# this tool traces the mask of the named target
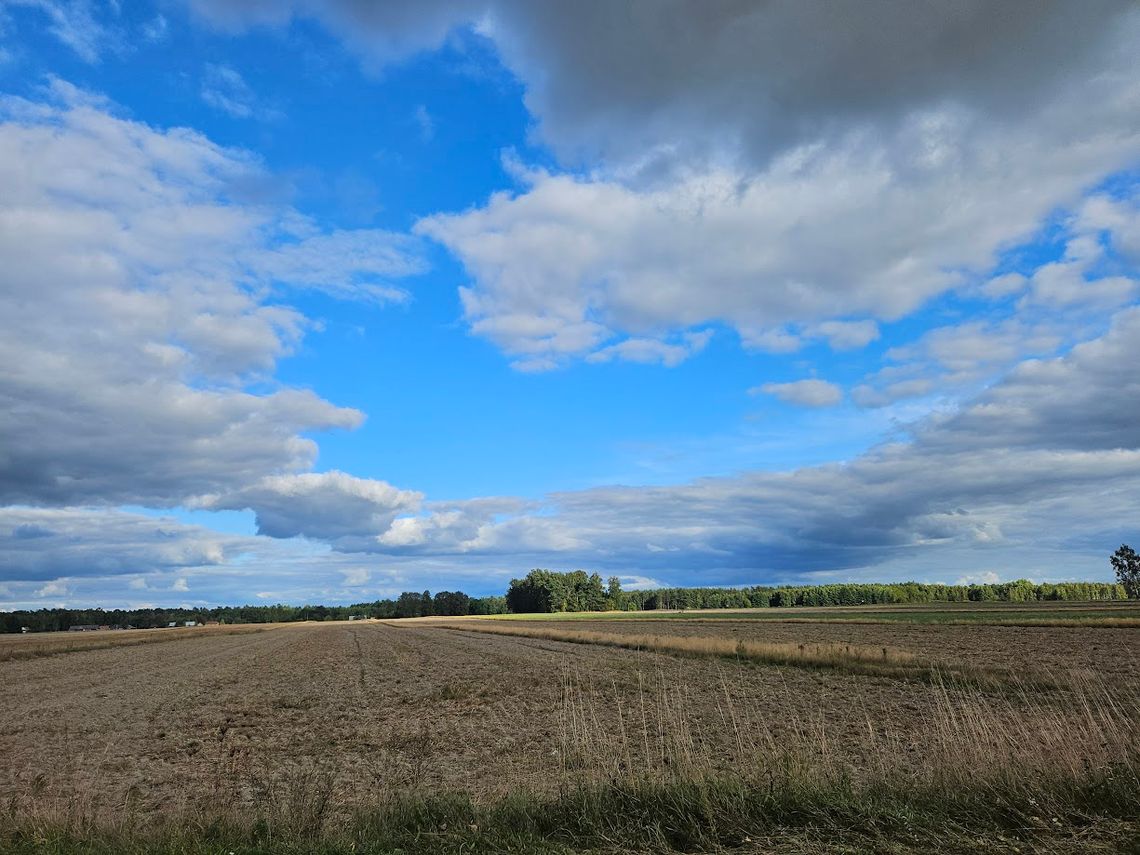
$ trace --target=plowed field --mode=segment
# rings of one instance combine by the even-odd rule
[[[0,662],[0,798],[28,808],[113,813],[127,804],[144,813],[255,799],[320,782],[338,807],[374,802],[378,794],[393,790],[463,789],[485,799],[520,787],[543,790],[590,769],[662,768],[674,763],[714,770],[793,742],[842,757],[857,770],[879,764],[886,753],[920,765],[930,758],[931,723],[946,706],[945,690],[929,682],[851,675],[825,669],[768,666],[712,657],[673,656],[626,649],[495,635],[408,621],[288,625],[237,634],[185,633],[164,643],[124,644]],[[1116,676],[1134,682],[1140,630],[782,624],[740,621],[692,622],[672,620],[651,627],[658,633],[718,633],[784,641],[836,641],[895,647],[942,658],[976,658]],[[970,696],[1012,722],[1037,698],[1013,691]],[[610,621],[598,622],[606,632],[647,631],[649,622]]]

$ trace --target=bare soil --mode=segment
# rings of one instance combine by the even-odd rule
[[[25,807],[114,813],[127,804],[144,813],[260,798],[324,780],[336,806],[370,803],[391,790],[463,789],[485,799],[519,788],[553,789],[579,766],[696,763],[713,770],[739,762],[743,753],[764,753],[766,746],[793,740],[848,757],[855,766],[877,763],[886,745],[922,764],[938,689],[927,684],[841,674],[467,632],[409,621],[284,625],[259,632],[186,634],[167,643],[117,646],[0,662],[0,799]],[[1139,631],[828,625],[719,621],[715,623],[661,622],[660,632],[730,633],[779,640],[826,640],[888,645],[937,656],[993,657],[999,662],[1042,661],[1064,667],[1101,669],[1134,676]],[[1002,697],[994,703],[1015,716],[1018,700]],[[604,631],[620,631],[622,622],[605,621]]]
[[[699,619],[574,621],[573,627],[607,632],[650,633],[704,636],[719,636],[777,643],[834,643],[904,650],[935,661],[960,661],[1013,668],[1043,668],[1057,672],[1088,670],[1118,681],[1140,682],[1140,628],[1093,627],[1017,627],[980,625],[910,624],[851,624],[825,621],[799,622],[720,618],[711,620]]]

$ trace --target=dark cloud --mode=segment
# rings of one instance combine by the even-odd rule
[[[201,527],[185,525],[175,520],[113,510],[24,508],[0,508],[0,580],[7,582],[44,582],[64,577],[74,579],[172,571],[190,567],[219,566],[239,552],[240,538],[220,534]]]
[[[896,320],[992,267],[1001,249],[1032,234],[1052,211],[1073,205],[1109,171],[1128,167],[1140,154],[1139,9],[1125,0],[1018,4],[881,0],[866,3],[792,2],[533,2],[522,0],[380,4],[354,0],[301,0],[283,4],[191,0],[202,17],[234,27],[315,19],[376,65],[440,46],[449,31],[472,29],[493,42],[503,62],[521,79],[540,139],[582,174],[553,175],[512,164],[522,189],[460,214],[428,216],[416,227],[460,258],[472,280],[461,296],[471,329],[499,345],[522,371],[548,370],[577,358],[679,362],[698,350],[676,343],[686,331],[717,321],[733,326],[749,346],[787,351],[838,322],[864,334],[828,336],[835,348],[858,347],[873,339],[874,320]],[[1035,283],[1032,298],[1060,307],[1095,296],[1108,308],[1127,302],[1136,291],[1128,278],[1069,276]],[[874,406],[915,393],[923,383],[869,385],[856,398]]]
[[[340,549],[369,551],[389,528],[397,515],[418,510],[423,497],[420,493],[395,488],[385,482],[354,477],[338,471],[271,476],[236,491],[199,500],[201,506],[216,509],[250,509],[255,512],[259,533],[276,538],[301,536],[326,541]]]
[[[686,582],[820,581],[887,567],[893,577],[912,575],[955,581],[955,576],[1000,565],[1004,573],[1064,575],[1077,548],[1083,573],[1091,572],[1083,553],[1139,535],[1134,513],[1140,501],[1140,399],[1131,367],[1140,362],[1140,307],[1119,313],[1108,333],[1055,359],[1026,362],[983,394],[952,412],[914,425],[909,440],[882,446],[843,464],[807,467],[785,473],[759,472],[661,487],[608,487],[552,494],[539,502],[499,497],[420,506],[420,495],[335,472],[271,478],[207,505],[255,508],[263,533],[288,540],[224,536],[175,522],[112,511],[7,508],[0,515],[0,579],[28,584],[57,579],[35,590],[38,600],[74,596],[84,578],[143,575],[140,591],[166,586],[166,599],[190,592],[219,602],[257,589],[272,599],[306,599],[305,591],[326,591],[328,600],[349,601],[362,590],[384,592],[431,583],[486,589],[531,566],[586,567]],[[329,541],[341,556],[296,535]],[[1017,564],[1032,555],[1038,570]]]
[[[1074,529],[1110,534],[1136,529],[1134,510],[1140,500],[1140,392],[1133,366],[1140,364],[1140,308],[1123,311],[1105,336],[1074,348],[1066,357],[1024,363],[991,389],[949,415],[930,418],[912,428],[912,439],[879,447],[847,463],[804,468],[786,473],[760,472],[663,487],[609,487],[550,495],[543,503],[490,505],[487,499],[429,509],[423,516],[399,518],[370,550],[403,554],[509,555],[546,563],[721,575],[732,570],[790,574],[860,568],[933,549],[1053,546]]]
[[[1111,40],[1136,8],[1125,0],[1096,0],[1090,3],[1043,2],[1011,5],[974,0],[952,3],[883,0],[845,5],[816,0],[757,3],[734,0],[613,3],[603,0],[571,3],[518,0],[437,0],[410,6],[354,0],[303,0],[272,5],[255,0],[191,0],[190,5],[208,20],[230,27],[284,23],[294,16],[316,18],[374,63],[390,62],[441,44],[450,30],[469,26],[493,40],[503,59],[527,87],[527,104],[540,121],[544,139],[566,155],[637,161],[649,150],[679,160],[733,153],[765,160],[772,152],[855,124],[891,122],[919,107],[955,102],[977,107],[1000,118],[1036,107],[1061,80],[1087,71],[1101,53],[1120,46]]]

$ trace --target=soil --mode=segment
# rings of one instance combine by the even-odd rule
[[[1140,628],[1091,627],[1019,627],[975,625],[919,624],[863,624],[826,621],[804,622],[718,618],[713,620],[699,618],[656,620],[642,618],[632,621],[612,620],[574,620],[573,628],[640,634],[719,636],[769,642],[834,643],[905,650],[935,661],[961,661],[1012,668],[1042,668],[1056,672],[1089,670],[1116,681],[1140,682]]]
[[[367,622],[285,625],[249,634],[201,633],[160,644],[126,645],[0,662],[0,799],[27,807],[116,812],[126,803],[144,813],[277,797],[325,781],[337,806],[364,804],[395,790],[463,789],[486,799],[517,788],[554,789],[584,768],[616,771],[674,763],[717,769],[794,740],[817,751],[842,753],[856,766],[880,762],[885,746],[923,760],[939,691],[928,684],[713,659],[662,656],[630,650],[465,632],[422,622]],[[729,633],[776,640],[824,640],[889,645],[942,656],[994,657],[1000,661],[1043,661],[1067,667],[1118,668],[1133,675],[1139,631],[817,625],[719,621],[715,624],[661,621],[660,632]],[[629,631],[658,631],[656,623],[639,621]],[[606,620],[598,628],[615,633],[626,625]]]

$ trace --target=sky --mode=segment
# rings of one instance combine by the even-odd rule
[[[626,587],[823,583],[852,580],[965,582],[1112,578],[1107,555],[1140,534],[1140,13],[1134,2],[730,2],[726,0],[427,0],[409,4],[340,0],[0,1],[0,608],[363,602],[423,588],[493,595],[533,567],[617,574]]]

